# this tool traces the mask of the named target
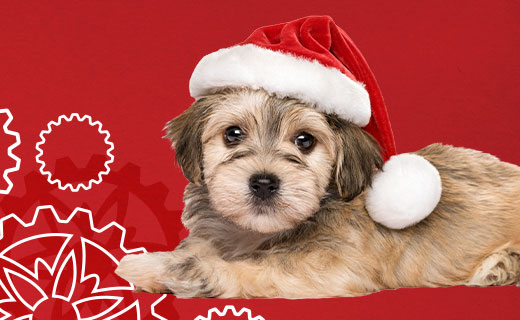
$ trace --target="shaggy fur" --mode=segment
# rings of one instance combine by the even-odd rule
[[[167,137],[172,140],[177,159],[190,183],[185,190],[185,209],[181,219],[191,233],[174,251],[131,255],[122,259],[116,273],[146,292],[172,292],[181,297],[282,297],[289,298],[355,296],[390,288],[427,286],[431,287],[460,285],[481,286],[513,284],[520,279],[520,168],[478,151],[435,144],[416,152],[437,167],[442,179],[443,189],[441,200],[432,214],[420,223],[403,230],[390,230],[374,222],[365,209],[365,191],[374,173],[381,168],[382,162],[377,143],[359,127],[336,116],[324,114],[294,99],[279,99],[261,90],[227,89],[198,99],[187,111],[167,124]],[[277,197],[266,203],[255,202],[247,186],[248,178],[257,171],[277,174],[281,182]],[[234,146],[226,145],[222,134],[229,126],[240,126],[246,134],[242,142]],[[317,142],[310,152],[302,152],[293,143],[295,136],[303,131],[312,134]]]

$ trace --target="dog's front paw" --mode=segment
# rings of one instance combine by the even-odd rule
[[[214,272],[210,261],[206,261],[189,252],[183,251],[176,251],[172,252],[166,252],[148,253],[137,255],[131,255],[125,256],[121,261],[115,273],[135,285],[137,290],[154,293],[174,293],[176,296],[185,298],[190,297],[215,297],[219,295],[217,288],[217,279],[213,276]]]
[[[124,279],[135,285],[137,291],[143,291],[151,293],[168,293],[169,289],[160,282],[159,280],[163,278],[167,272],[168,262],[168,256],[172,253],[161,252],[156,253],[146,253],[134,255],[127,255],[120,261],[115,273]]]
[[[190,253],[184,252],[174,252],[168,268],[168,275],[159,281],[178,297],[184,298],[195,297],[216,297],[220,295],[218,288],[218,277],[215,272],[216,262],[210,257],[201,258]]]

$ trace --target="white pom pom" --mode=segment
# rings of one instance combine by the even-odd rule
[[[396,229],[402,229],[417,223],[426,217],[434,210],[440,199],[442,188],[440,176],[436,168],[428,161],[422,157],[415,154],[401,154],[390,158],[383,166],[383,170],[377,173],[373,179],[371,188],[367,190],[366,207],[373,220],[389,228]]]

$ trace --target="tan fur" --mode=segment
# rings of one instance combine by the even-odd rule
[[[205,98],[203,102],[207,106],[200,135],[200,150],[189,150],[193,154],[201,154],[200,165],[182,166],[197,183],[192,183],[186,188],[183,221],[191,233],[172,253],[155,253],[125,257],[115,272],[147,292],[172,292],[181,297],[280,297],[291,298],[353,296],[366,294],[385,289],[405,287],[470,285],[474,286],[503,285],[518,282],[520,277],[520,168],[478,151],[435,144],[416,152],[431,162],[439,171],[443,185],[442,198],[433,213],[418,224],[402,230],[391,230],[377,224],[368,216],[364,204],[364,189],[369,185],[371,174],[380,166],[377,149],[371,147],[373,139],[364,135],[359,128],[318,112],[294,100],[271,97],[264,91],[227,90]],[[247,179],[252,173],[263,170],[274,172],[282,179],[281,196],[270,208],[261,210],[247,201]],[[236,125],[246,128],[248,138],[236,148],[225,147],[221,134],[227,127]],[[303,130],[313,134],[318,142],[310,154],[302,154],[292,143],[293,136]],[[170,123],[169,134],[175,148],[184,126],[199,119],[187,117]]]
[[[269,96],[248,92],[229,96],[225,101],[214,105],[212,114],[208,121],[207,128],[202,136],[204,158],[203,162],[205,181],[208,187],[212,204],[217,211],[242,227],[266,233],[289,229],[319,209],[319,203],[328,186],[334,151],[331,132],[327,128],[325,117],[304,105],[293,102],[290,106],[283,105],[287,109],[279,123],[274,124],[281,129],[275,136],[269,130],[272,113],[280,110],[276,104],[271,104]],[[252,174],[267,171],[277,175],[282,180],[280,201],[274,206],[258,208],[248,202],[249,187],[248,180]],[[304,128],[313,133],[325,143],[318,144],[309,156],[302,157],[293,142],[293,137]],[[247,139],[235,148],[227,148],[221,134],[226,128],[236,124],[247,132]],[[283,159],[283,155],[292,156],[308,163],[308,168],[303,168]],[[227,163],[233,154],[251,154]],[[266,110],[266,106],[270,106],[273,110]]]

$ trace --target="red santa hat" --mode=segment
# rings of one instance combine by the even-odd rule
[[[261,88],[276,96],[297,98],[323,112],[335,114],[361,127],[375,138],[381,146],[385,163],[381,171],[377,172],[366,195],[366,208],[374,220],[390,228],[401,229],[419,222],[432,212],[441,198],[441,182],[439,174],[435,167],[425,159],[415,154],[405,154],[397,155],[392,130],[383,98],[375,78],[364,58],[347,34],[328,16],[311,16],[286,23],[263,27],[256,30],[243,42],[238,45],[216,51],[203,57],[196,67],[190,80],[190,93],[195,99],[226,87],[247,87],[255,89]]]

